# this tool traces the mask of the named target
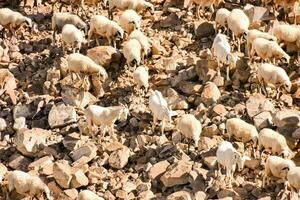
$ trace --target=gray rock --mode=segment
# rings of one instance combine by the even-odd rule
[[[70,106],[67,106],[63,104],[61,104],[57,106],[54,105],[51,109],[48,116],[48,122],[51,128],[63,127],[72,123],[75,123],[77,120],[77,115],[74,107]]]
[[[253,117],[258,114],[265,111],[270,111],[272,114],[275,110],[275,109],[272,103],[268,100],[263,95],[259,94],[255,94],[255,95],[250,96],[248,100],[246,102],[246,106],[247,112],[250,117]]]

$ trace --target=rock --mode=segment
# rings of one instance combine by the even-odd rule
[[[5,130],[7,126],[6,121],[2,118],[0,118],[0,131],[4,131]]]
[[[103,66],[105,68],[109,67],[109,65],[113,62],[121,63],[120,62],[121,56],[122,56],[120,52],[116,49],[114,47],[108,46],[99,46],[87,50],[87,56],[91,58],[93,61],[99,65]]]
[[[161,19],[160,23],[160,27],[164,28],[173,27],[179,24],[180,23],[180,19],[179,19],[178,15],[175,14],[177,13],[171,13],[171,14],[166,17],[167,18]]]
[[[173,88],[169,88],[166,95],[167,97],[166,99],[168,103],[169,106],[170,104],[171,109],[176,110],[180,110],[187,109],[189,108],[189,104],[186,101],[186,97],[182,95],[179,95]]]
[[[108,161],[110,166],[116,169],[121,169],[127,165],[130,154],[130,150],[126,147],[124,146],[122,149],[115,151],[111,154]]]
[[[188,162],[183,161],[179,161],[179,162],[174,164],[170,167],[168,169],[165,173],[160,179],[166,188],[167,187],[173,187],[173,186],[185,184],[189,182],[189,173],[192,169],[192,164]]]
[[[80,165],[85,164],[91,161],[91,160],[97,156],[97,147],[92,143],[88,144],[87,144],[71,152],[70,155],[75,162],[73,165],[80,164]]]
[[[137,186],[132,182],[128,181],[128,182],[123,183],[122,188],[125,192],[129,193],[135,190],[136,190]]]
[[[6,166],[1,163],[0,164],[0,183],[2,183],[2,181],[4,177],[4,176],[7,172],[8,171]]]
[[[152,180],[156,179],[158,177],[164,173],[165,173],[165,172],[170,164],[168,161],[164,160],[165,161],[161,161],[153,165],[150,169],[149,174],[149,178]]]
[[[68,135],[64,137],[63,143],[64,147],[71,151],[75,149],[77,149],[85,144],[88,140],[89,139],[88,136],[81,136],[79,135],[81,134],[73,132],[75,133],[68,134]]]
[[[70,188],[70,184],[72,177],[72,171],[71,167],[66,161],[62,160],[54,163],[53,170],[53,176],[56,182],[63,188],[68,189]]]
[[[213,22],[209,22],[203,19],[199,19],[201,20],[194,22],[194,30],[196,37],[201,38],[205,37],[209,37],[215,34],[216,32],[215,27],[215,23]]]
[[[245,13],[249,18],[251,24],[257,23],[265,20],[269,20],[270,19],[269,14],[269,10],[265,7],[254,6],[249,4],[248,4],[244,7],[244,11]]]
[[[217,102],[221,95],[221,94],[218,88],[215,84],[211,82],[207,82],[206,85],[205,85],[201,95],[201,98],[204,104],[207,106]]]
[[[212,110],[213,112],[216,116],[224,116],[228,113],[224,105],[220,104],[216,104],[218,105],[214,106]]]
[[[176,131],[177,132],[173,132],[172,135],[172,142],[175,144],[179,143],[180,141],[181,143],[182,137],[182,136],[180,132]]]
[[[8,166],[13,169],[18,170],[26,171],[28,166],[31,162],[31,160],[27,158],[20,154],[16,153],[13,154],[13,155],[9,157],[9,161]]]
[[[26,121],[25,117],[19,117],[15,119],[14,122],[13,129],[17,131],[19,130],[27,127],[26,125]]]
[[[149,191],[144,191],[140,193],[139,192],[138,199],[146,199],[144,200],[148,199],[152,199],[156,197],[155,196],[151,190],[147,190]]]
[[[32,118],[35,113],[35,109],[33,105],[31,104],[25,104],[21,105],[16,105],[13,110],[13,117],[15,121],[18,118],[23,117],[29,119],[27,118]]]
[[[216,75],[217,73],[216,68],[217,70],[218,65],[216,61],[217,60],[205,59],[201,59],[197,61],[195,70],[200,80],[203,82],[211,81]]]
[[[300,128],[296,129],[292,134],[292,137],[295,139],[300,139]]]
[[[46,130],[38,128],[35,128],[31,129],[22,129],[18,131],[16,136],[14,140],[14,143],[18,151],[22,153],[24,155],[33,157],[37,155],[41,149],[42,149],[46,146],[46,142],[47,138],[51,136],[51,131]]]
[[[74,189],[70,189],[64,190],[64,192],[69,198],[73,200],[77,199],[78,195],[78,191],[77,190],[73,188]]]
[[[195,193],[195,200],[205,200],[206,199],[206,195],[205,192],[201,191],[199,191]]]
[[[272,116],[270,112],[266,111],[263,112],[255,116],[254,117],[253,119],[255,127],[259,130],[261,130],[261,129],[270,127],[272,124]]]
[[[57,106],[54,105],[51,109],[48,116],[48,122],[51,128],[54,128],[63,127],[72,123],[78,122],[77,121],[77,115],[74,107],[70,106],[67,106],[63,104],[61,104]]]
[[[166,50],[160,43],[157,39],[151,39],[152,43],[151,41],[152,45],[152,49],[151,50],[153,55],[162,55],[166,54],[167,51]]]
[[[280,96],[280,100],[286,104],[286,105],[290,107],[293,106],[293,100],[292,96],[287,94],[284,94]]]
[[[173,73],[177,72],[177,63],[175,59],[173,58],[164,58],[163,57],[162,62],[163,69],[165,69],[167,73]]]
[[[250,117],[253,117],[258,114],[265,111],[270,111],[272,114],[275,110],[275,109],[272,103],[268,100],[263,95],[259,94],[255,94],[255,95],[250,96],[248,100],[246,102],[246,106],[247,112]]]
[[[202,130],[201,136],[202,134],[202,136],[211,137],[218,134],[219,132],[218,126],[215,124],[213,124],[209,126],[205,126]]]
[[[54,166],[53,158],[49,156],[45,156],[29,164],[28,169],[29,171],[33,170],[37,171],[41,174],[48,175],[52,175],[53,173],[53,164]]]
[[[213,169],[215,166],[216,162],[214,162],[218,159],[217,158],[216,156],[207,156],[205,157],[204,158],[204,164],[205,164],[210,168],[208,169]]]
[[[95,96],[94,96],[90,93],[79,89],[66,86],[64,87],[63,87],[61,95],[64,102],[65,103],[72,106],[83,108],[90,104],[93,104],[97,100]]]
[[[200,92],[200,90],[202,87],[202,85],[192,82],[182,81],[179,85],[179,89],[185,94],[190,95]]]
[[[14,76],[8,69],[0,69],[0,84],[1,82],[0,89],[0,96],[4,91],[9,90],[13,90],[17,88],[17,84]]]
[[[180,200],[178,199],[183,200],[192,200],[191,194],[189,192],[185,191],[179,191],[175,192],[171,194],[167,197],[167,200]]]
[[[85,175],[82,170],[79,170],[75,172],[70,183],[72,189],[73,188],[78,188],[83,186],[87,186],[89,182],[88,178]]]
[[[295,110],[291,109],[287,109],[283,110],[276,112],[275,113],[272,120],[275,126],[280,127],[288,126],[293,127],[299,127],[300,125],[300,111]]]
[[[250,159],[252,160],[246,160],[245,163],[245,167],[249,168],[253,170],[257,169],[258,168],[260,164],[260,160],[254,159]]]

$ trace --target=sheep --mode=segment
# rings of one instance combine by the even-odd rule
[[[108,127],[110,136],[114,138],[114,124],[116,120],[126,121],[124,120],[126,120],[129,113],[129,112],[128,108],[123,105],[119,106],[104,107],[96,105],[90,105],[84,110],[84,114],[86,118],[88,124],[89,130],[92,130],[92,125],[100,126],[100,127],[103,132],[103,137],[105,134],[107,126]]]
[[[146,91],[146,93],[149,86],[148,79],[149,79],[149,75],[148,71],[145,67],[141,66],[140,66],[134,71],[133,75],[133,79],[137,85],[137,90],[139,91],[142,86],[144,86]]]
[[[141,64],[141,57],[142,47],[139,41],[135,39],[131,39],[127,41],[126,41],[123,46],[123,53],[126,60],[127,65],[128,69],[130,66],[137,67]]]
[[[229,177],[230,185],[233,178],[233,175],[236,169],[236,163],[238,166],[238,170],[240,171],[244,168],[244,164],[246,160],[252,160],[247,156],[243,156],[239,153],[237,151],[230,142],[226,141],[223,141],[219,146],[216,153],[218,165],[218,173],[220,177],[221,175],[221,166],[225,167],[226,171],[226,176]]]
[[[84,36],[82,32],[78,29],[77,28],[77,27],[72,24],[65,24],[62,30],[62,35],[63,49],[63,53],[65,53],[65,45],[67,44],[71,44],[73,49],[73,53],[77,52],[76,51],[76,48],[78,48],[78,52],[79,52],[81,48],[81,44],[82,44],[84,40]]]
[[[104,82],[108,77],[108,75],[106,71],[102,66],[98,65],[90,58],[79,53],[72,53],[74,54],[70,54],[67,61],[68,63],[68,72],[71,72],[77,74],[78,77],[78,73],[83,73],[89,75],[94,74],[98,74],[100,79],[100,80]]]
[[[164,134],[165,120],[167,120],[171,123],[172,122],[171,117],[177,114],[167,107],[169,106],[168,105],[167,102],[159,91],[156,90],[150,95],[149,100],[149,107],[151,111],[153,114],[153,118],[152,131],[156,130],[155,129],[156,124],[157,120],[161,120],[162,122],[161,133]]]
[[[271,59],[272,57],[272,63],[275,63],[275,58],[279,59],[284,58],[289,64],[290,58],[290,56],[286,53],[284,51],[276,42],[267,40],[268,39],[261,38],[257,38],[252,42],[252,46],[250,54],[250,57],[253,61],[255,53],[260,57],[265,60],[266,59]]]
[[[214,10],[213,6],[217,6],[222,2],[224,2],[224,0],[185,0],[184,3],[184,8],[190,7],[193,3],[196,4],[197,4],[196,13],[197,18],[200,18],[200,7],[203,11],[203,9],[209,7],[210,10],[212,14],[211,13],[211,17],[214,12]]]
[[[129,34],[134,30],[139,29],[141,25],[141,17],[135,12],[137,11],[131,10],[127,10],[123,12],[119,19],[119,23],[120,25],[127,34]]]
[[[62,7],[65,5],[72,4],[73,6],[75,5],[79,7],[85,12],[86,8],[85,10],[85,4],[86,4],[96,7],[98,13],[99,9],[99,5],[97,5],[101,2],[98,0],[64,0],[60,1],[56,1],[56,2],[52,4],[52,13],[54,10],[55,5],[56,7],[56,3],[61,3],[60,7],[59,8],[60,13],[62,11]],[[78,8],[77,13],[78,15],[79,10]],[[104,3],[105,5],[105,2]]]
[[[300,196],[300,167],[293,167],[288,171],[287,175],[287,179],[288,183],[291,187],[297,191],[298,189],[298,196]]]
[[[237,36],[238,44],[238,51],[240,51],[240,38],[239,40],[240,35],[244,35],[242,36],[246,37],[249,31],[248,29],[249,29],[250,22],[248,16],[240,9],[233,9],[227,19],[228,28],[232,31],[232,37],[234,41],[234,36]]]
[[[253,141],[253,153],[255,157],[255,149],[254,149],[257,145],[258,137],[258,132],[255,126],[252,125],[246,122],[241,119],[237,118],[232,118],[227,120],[225,125],[229,139],[230,139],[232,135],[238,140],[243,142],[244,143],[250,142],[248,141],[252,140]]]
[[[135,39],[139,41],[141,45],[142,49],[142,53],[141,54],[142,62],[144,62],[145,57],[148,57],[151,52],[151,45],[149,40],[148,37],[147,37],[139,30],[135,30],[133,31],[132,31],[128,38],[128,40],[133,39]]]
[[[93,192],[89,190],[84,190],[80,192],[78,196],[78,200],[105,200],[101,197],[100,197]]]
[[[230,11],[225,8],[221,8],[217,10],[215,20],[216,24],[224,28],[225,30],[227,26],[227,19],[230,14]],[[227,29],[227,36],[229,32]]]
[[[22,171],[16,170],[13,171],[8,173],[7,179],[8,183],[8,189],[10,194],[14,189],[17,193],[24,195],[28,195],[31,197],[35,197],[39,198],[45,193],[46,198],[50,200],[50,191],[46,184],[38,177],[34,176],[31,175]]]
[[[272,176],[285,180],[287,179],[287,174],[289,170],[293,167],[295,167],[295,163],[291,160],[284,159],[280,157],[276,156],[269,156],[266,161],[265,165],[265,169],[263,175],[262,187],[265,187],[265,184],[267,180],[267,185],[269,185],[270,178],[268,177]],[[286,187],[287,187],[286,183],[285,186]]]
[[[247,42],[247,47],[248,55],[251,51],[253,41],[257,38],[263,38],[267,40],[276,41],[277,41],[277,38],[274,36],[268,33],[267,33],[254,29],[251,30],[250,29],[246,38]]]
[[[84,29],[85,33],[87,32],[88,28],[87,24],[81,20],[79,16],[69,13],[54,13],[52,17],[52,22],[53,38],[53,42],[56,42],[56,37],[55,39],[56,33],[61,31],[65,24],[72,24],[74,25],[81,30]]]
[[[16,34],[16,30],[25,22],[30,29],[32,28],[32,20],[29,18],[24,16],[20,13],[15,11],[13,11],[8,8],[1,8],[0,11],[0,25],[4,28],[9,30],[15,38],[17,37]]]
[[[291,91],[291,87],[292,85],[290,80],[285,70],[280,67],[275,66],[272,64],[266,63],[262,63],[258,68],[258,72],[257,70],[258,76],[258,80],[260,84],[259,89],[260,94],[261,92],[261,88],[263,89],[265,94],[268,95],[268,94],[265,88],[264,89],[264,84],[268,84],[279,85],[279,87],[277,87],[277,99],[278,97],[280,88],[283,85],[286,91],[289,92]]]
[[[292,157],[292,152],[288,146],[286,140],[284,136],[273,130],[268,128],[265,128],[260,131],[258,139],[258,150],[260,150],[263,146],[265,150],[270,149],[273,154],[278,153],[276,154],[283,155],[284,158],[291,157]]]
[[[230,45],[226,37],[226,35],[220,33],[216,35],[216,36],[213,43],[212,48],[213,55],[217,57],[216,58],[218,63],[218,73],[220,76],[220,62],[225,63],[228,65],[226,69],[227,74],[226,78],[228,82],[230,79],[229,75],[230,69],[235,69],[236,67],[236,63],[238,59],[238,57],[234,55],[230,52]]]
[[[184,114],[178,119],[176,127],[186,138],[194,140],[195,144],[195,147],[198,147],[198,144],[202,130],[202,126],[199,120],[196,119],[194,115],[190,114]],[[189,144],[190,146],[190,143]]]
[[[103,16],[99,15],[93,15],[90,21],[90,29],[88,33],[88,46],[90,41],[91,36],[95,33],[101,36],[102,37],[106,37],[110,45],[113,45],[113,47],[116,47],[116,40],[119,39],[123,39],[124,31],[115,21],[110,20],[107,18]],[[96,41],[98,46],[99,46],[99,43],[97,39]]]
[[[108,10],[108,15],[110,19],[113,19],[113,15],[112,13],[114,9],[124,10],[131,9],[136,11],[139,12],[144,9],[150,11],[150,12],[153,16],[154,12],[154,7],[151,3],[144,0],[108,0],[109,7]]]

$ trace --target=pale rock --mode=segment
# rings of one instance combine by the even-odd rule
[[[139,192],[138,199],[146,199],[144,200],[150,199],[148,200],[155,198],[155,196],[151,190],[147,190],[149,191],[144,191],[140,193]]]
[[[206,193],[202,191],[199,191],[195,193],[195,200],[205,200],[206,198]]]
[[[87,56],[91,58],[93,61],[99,65],[103,66],[105,68],[109,67],[109,65],[113,62],[118,62],[119,64],[122,55],[121,54],[118,50],[113,47],[109,46],[99,46],[87,50]]]
[[[6,121],[2,118],[0,118],[0,131],[4,131],[5,130],[7,126]]]
[[[210,81],[217,75],[217,71],[216,70],[218,66],[216,60],[206,59],[201,59],[197,61],[196,65],[195,70],[200,80],[204,82]]]
[[[206,85],[205,85],[201,95],[201,98],[204,104],[207,105],[207,106],[217,102],[218,100],[221,96],[220,90],[218,88],[215,84],[211,82],[207,82]]]
[[[272,103],[268,100],[263,95],[259,94],[255,94],[255,95],[250,96],[248,100],[246,102],[246,106],[247,112],[250,117],[253,117],[258,114],[265,111],[270,111],[271,113],[275,111],[275,109]]]
[[[51,128],[55,128],[62,127],[69,125],[69,124],[77,122],[77,115],[74,107],[70,106],[67,106],[63,104],[61,104],[57,106],[54,105],[51,109],[48,116],[48,122]]]
[[[216,104],[218,105],[214,106],[212,110],[215,115],[220,116],[224,116],[228,113],[224,105],[220,104]]]
[[[264,128],[269,128],[272,124],[272,116],[270,112],[266,111],[263,112],[253,117],[254,124],[257,129],[260,130]]]
[[[74,151],[72,150],[77,149],[82,146],[88,141],[89,137],[87,136],[79,136],[81,135],[75,132],[70,134],[69,134],[64,137],[63,143],[64,147],[71,151]]]
[[[19,117],[15,119],[14,122],[13,129],[17,131],[19,130],[27,127],[26,125],[26,121],[25,117]]]
[[[16,153],[13,154],[13,155],[9,157],[8,162],[9,160],[8,166],[13,169],[17,170],[26,171],[28,167],[28,166],[31,162],[31,160],[24,156],[20,154]]]
[[[217,125],[215,124],[211,124],[213,125],[203,127],[201,135],[203,136],[210,137],[211,137],[218,134],[220,132]]]
[[[157,39],[153,38],[154,39],[151,39],[152,48],[151,49],[153,55],[163,55],[167,53],[166,49],[163,47]]]
[[[178,131],[174,132],[172,134],[172,142],[175,144],[179,143],[180,141],[181,143],[182,137],[182,136],[180,132]]]
[[[167,73],[172,73],[176,72],[177,67],[177,63],[174,58],[163,58],[162,61],[162,65],[164,69],[165,69]]]
[[[33,170],[37,171],[42,174],[47,175],[52,175],[53,173],[53,164],[54,166],[53,158],[49,156],[45,156],[29,164],[28,169],[29,171]]]
[[[294,127],[298,126],[299,128],[300,124],[300,111],[295,110],[291,109],[283,109],[285,110],[281,110],[274,113],[273,118],[272,120],[275,126],[279,127],[290,126]]]
[[[85,164],[91,161],[91,160],[97,156],[97,147],[92,143],[88,144],[87,144],[71,152],[70,155],[75,162],[74,161],[73,165],[80,164]]]
[[[215,166],[216,162],[215,161],[217,160],[216,156],[208,156],[204,157],[204,164],[205,164],[210,168],[208,169],[213,169]]]
[[[258,168],[260,164],[260,161],[256,159],[253,159],[245,161],[245,167],[249,168],[254,170]]]
[[[74,173],[70,183],[71,188],[77,188],[85,186],[87,186],[89,182],[88,178],[86,176],[82,170],[79,170]]]
[[[64,192],[69,198],[73,200],[77,199],[78,195],[78,191],[77,190],[73,188],[74,189],[70,189],[64,190]]]
[[[152,180],[156,179],[158,177],[164,173],[165,173],[167,169],[170,165],[170,163],[166,160],[162,161],[161,161],[153,165],[150,169],[149,174],[149,178]]]
[[[137,186],[132,182],[128,181],[124,183],[123,182],[122,189],[128,193],[132,192],[132,191],[136,190]]]
[[[33,110],[32,104],[22,104],[20,105],[16,105],[13,110],[13,116],[14,120],[15,120],[20,117],[23,117],[29,119],[27,118],[32,118],[35,113],[34,108]]]
[[[184,200],[192,200],[191,194],[189,192],[185,191],[178,191],[176,192],[175,192],[169,195],[166,200],[179,200],[177,199]]]
[[[127,165],[130,154],[130,150],[126,147],[124,146],[122,149],[115,151],[111,154],[108,161],[110,166],[116,169],[121,169]]]
[[[191,95],[197,93],[199,93],[202,87],[202,86],[203,85],[199,84],[193,82],[184,81],[180,82],[179,87],[179,88],[184,94]]]
[[[68,86],[64,86],[62,90],[61,95],[64,102],[65,103],[69,105],[78,107],[83,108],[90,104],[92,104],[96,102],[97,101],[96,97],[92,95],[92,94],[81,89],[73,88]]]
[[[0,69],[0,83],[1,81],[0,90],[0,94],[2,94],[2,89],[3,91],[8,90],[13,90],[17,88],[17,85],[16,80],[13,74],[7,69]]]
[[[8,171],[6,166],[1,163],[0,164],[0,184],[1,184],[4,177],[4,176],[7,172]]]
[[[70,183],[72,179],[72,171],[71,167],[66,161],[62,160],[54,163],[53,170],[53,176],[56,181],[62,188],[69,189],[70,187]]]
[[[289,107],[293,106],[293,100],[292,96],[287,94],[284,94],[280,96],[280,100],[283,102]]]

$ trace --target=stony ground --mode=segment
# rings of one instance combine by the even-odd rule
[[[255,67],[259,60],[250,65],[242,44],[242,52],[238,52],[240,59],[236,70],[231,73],[231,81],[225,81],[225,68],[220,77],[216,73],[216,63],[209,50],[216,32],[214,21],[207,21],[211,13],[202,12],[202,19],[197,19],[194,14],[196,9],[183,10],[183,2],[179,0],[152,0],[156,10],[153,16],[148,13],[143,13],[142,30],[153,42],[152,55],[144,64],[150,71],[150,90],[160,90],[167,99],[173,110],[177,111],[179,117],[182,113],[192,113],[202,122],[203,129],[198,148],[192,145],[188,151],[188,143],[174,127],[176,117],[167,125],[165,134],[161,135],[159,125],[154,133],[151,129],[152,115],[148,107],[149,92],[144,95],[136,93],[131,72],[124,68],[125,60],[106,58],[105,62],[110,63],[106,67],[110,78],[109,82],[102,85],[92,76],[87,91],[82,89],[80,79],[72,83],[71,75],[66,73],[66,55],[62,54],[61,43],[52,44],[51,18],[51,5],[46,4],[24,10],[22,6],[15,8],[33,19],[37,26],[30,32],[24,27],[19,30],[17,39],[11,39],[10,33],[6,39],[1,38],[0,43],[4,50],[0,54],[0,118],[4,119],[7,125],[0,133],[0,178],[7,171],[17,169],[39,175],[48,185],[55,199],[75,199],[81,189],[90,189],[106,199],[223,199],[274,199],[282,197],[283,184],[276,184],[276,180],[266,188],[261,188],[263,164],[267,154],[263,154],[262,159],[254,159],[251,142],[246,144],[232,140],[238,151],[252,158],[241,172],[236,172],[233,187],[229,187],[227,182],[216,176],[215,154],[218,144],[228,139],[224,124],[228,118],[239,117],[255,125],[259,130],[265,127],[276,129],[288,139],[290,146],[296,154],[293,160],[300,165],[300,156],[298,152],[300,113],[298,106],[300,96],[299,83],[299,65],[292,45],[287,47],[290,55],[294,55],[289,66],[281,62],[277,63],[285,68],[293,81],[292,94],[280,94],[279,100],[275,98],[275,93],[270,89],[268,98],[258,93]],[[116,123],[117,142],[108,136],[92,138],[92,132],[87,130],[82,111],[87,104],[96,104],[106,106],[118,105],[120,103],[128,105],[131,114],[126,121]],[[252,22],[251,26],[267,32],[274,23],[274,16],[264,7],[254,7],[247,10]],[[247,3],[227,2],[221,6],[230,9],[243,6]],[[91,6],[86,14],[79,12],[80,17],[86,21],[96,12]],[[99,13],[107,16],[106,8],[102,8]],[[12,194],[14,199],[25,199],[17,194]],[[233,49],[237,50],[236,41],[231,40]],[[4,198],[5,180],[0,195]],[[102,54],[108,53],[108,47],[103,47]],[[85,54],[88,48],[85,44],[81,53]],[[0,119],[0,131],[5,123]],[[247,2],[259,6],[258,2]],[[7,6],[3,1],[0,7]],[[287,198],[297,198],[292,195]]]

